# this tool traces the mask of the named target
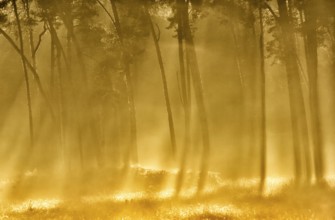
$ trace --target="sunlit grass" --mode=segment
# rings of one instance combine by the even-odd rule
[[[241,215],[242,214],[242,210],[241,210],[236,207],[232,205],[213,205],[197,204],[196,204],[184,207],[176,207],[168,211],[167,210],[167,215],[175,218],[186,219],[198,218],[201,219],[224,219],[228,217],[237,217]]]
[[[166,219],[306,219],[310,216],[314,216],[313,219],[328,219],[331,214],[330,209],[335,206],[332,201],[333,194],[311,188],[306,188],[303,196],[299,193],[284,193],[288,190],[294,192],[294,184],[292,179],[281,177],[268,177],[266,181],[266,188],[263,196],[259,196],[258,191],[259,178],[243,178],[235,180],[229,180],[222,177],[219,173],[209,172],[208,184],[201,194],[197,194],[197,186],[185,182],[186,186],[181,191],[177,197],[173,185],[178,170],[164,170],[152,167],[133,166],[130,171],[133,183],[133,187],[123,188],[116,190],[108,190],[104,188],[85,191],[75,197],[67,196],[60,198],[49,196],[40,197],[36,195],[22,199],[14,200],[7,199],[1,204],[2,210],[7,219],[24,219],[28,218],[39,219]],[[11,188],[17,181],[3,178],[0,182],[1,191]],[[136,187],[137,183],[141,185],[147,183],[154,184],[162,178],[165,180],[161,188],[149,189],[144,186]],[[29,181],[42,175],[37,171],[32,170],[25,173],[23,181]],[[334,177],[330,176],[327,178],[330,189],[334,186]],[[199,173],[187,171],[186,180],[190,174],[191,181]],[[74,182],[72,187],[78,188],[83,187]],[[310,195],[320,203],[307,199]]]
[[[12,205],[11,210],[12,212],[16,212],[20,213],[25,212],[31,210],[44,210],[53,209],[57,207],[61,204],[61,200],[57,199],[39,199],[35,200],[29,200],[19,204]]]

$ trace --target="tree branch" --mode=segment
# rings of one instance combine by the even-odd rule
[[[0,29],[0,34],[2,34],[15,50],[16,52],[22,56],[30,71],[32,72],[33,76],[34,79],[40,92],[41,92],[43,98],[47,104],[48,107],[50,111],[51,115],[53,119],[55,118],[54,113],[52,109],[51,103],[50,103],[48,98],[43,87],[41,83],[40,78],[38,74],[33,66],[19,48],[10,36],[1,28]]]
[[[105,7],[101,1],[97,0],[96,0],[98,3],[103,9],[107,14],[111,20],[114,26],[115,26],[115,21],[113,17],[109,12],[106,7]]]
[[[156,29],[157,27],[157,33],[158,31],[156,40],[159,41],[160,39],[161,32],[159,27],[157,23],[155,23]]]
[[[46,33],[47,29],[45,25],[44,24],[44,29],[43,30],[39,35],[39,39],[35,48],[33,52],[34,57],[35,56],[37,52],[38,48],[39,50],[40,43],[41,45],[43,35]]]
[[[268,3],[264,2],[263,1],[263,5],[264,5],[266,9],[268,9],[273,16],[276,20],[277,22],[279,20],[279,16],[276,15],[274,11]]]

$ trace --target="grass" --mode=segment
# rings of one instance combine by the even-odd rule
[[[54,197],[58,194],[50,194],[52,199],[44,194],[37,194],[39,187],[31,188],[23,195],[24,190],[27,186],[37,184],[39,176],[30,176],[29,179],[22,180],[20,186],[15,186],[22,197],[8,198],[1,203],[0,214],[0,219],[83,219],[133,219],[221,219],[225,220],[238,219],[277,219],[281,220],[300,219],[318,219],[322,220],[335,219],[335,193],[334,188],[325,186],[321,188],[311,186],[297,187],[289,182],[265,196],[258,196],[257,191],[257,182],[251,181],[243,183],[224,181],[216,174],[210,175],[209,181],[211,189],[198,196],[193,195],[191,187],[186,187],[183,191],[189,190],[190,194],[184,193],[179,198],[173,197],[173,191],[164,189],[169,178],[173,178],[174,174],[166,171],[151,171],[140,169],[134,169],[132,177],[133,186],[131,190],[124,188],[125,182],[121,182],[119,178],[110,179],[106,182],[96,181],[98,179],[89,174],[91,180],[81,184],[82,179],[65,184],[66,189],[61,197]],[[120,185],[115,184],[119,179]],[[108,191],[108,185],[112,188]],[[191,181],[185,180],[186,184]]]

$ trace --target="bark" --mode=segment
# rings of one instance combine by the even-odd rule
[[[260,125],[260,129],[261,133],[260,138],[260,186],[259,190],[261,194],[264,190],[266,178],[266,154],[267,150],[266,143],[267,139],[266,134],[266,94],[265,71],[265,67],[264,44],[264,31],[262,3],[263,0],[259,0],[259,6],[258,8],[259,12],[260,34],[259,42],[260,60],[260,76],[261,98],[261,110],[260,117],[261,115]]]
[[[304,172],[305,176],[304,177],[304,183],[309,184],[311,180],[311,159],[309,142],[309,138],[307,118],[307,114],[306,109],[303,113],[301,120],[302,137],[301,142],[302,172]],[[296,53],[296,61],[298,65],[300,74],[300,79],[301,89],[303,92],[303,88],[302,85],[305,84],[308,91],[309,85],[308,87],[309,80],[302,68],[302,66],[299,58]],[[288,2],[289,9],[288,11],[288,15],[291,20],[292,23],[293,21],[293,2],[290,0]],[[295,34],[293,34],[294,40],[295,40],[295,44],[297,44],[297,39]],[[302,19],[300,15],[299,15],[301,20]],[[307,103],[311,103],[309,102],[307,101]],[[306,51],[306,46],[305,49]]]
[[[238,70],[240,82],[243,91],[245,87],[245,79],[243,71],[242,72],[241,61],[240,63],[241,58],[239,50],[239,44],[238,42],[236,33],[235,29],[235,25],[233,21],[229,23],[233,38],[235,49],[235,51],[234,56],[236,65]]]
[[[185,120],[184,121],[184,134],[183,147],[180,160],[179,170],[176,181],[175,193],[177,197],[181,189],[184,178],[187,160],[187,155],[190,149],[190,133],[191,111],[191,96],[188,84],[190,84],[189,80],[191,76],[189,68],[185,69],[189,66],[188,57],[186,56],[186,66],[185,63],[185,56],[184,52],[185,48],[184,41],[184,19],[186,7],[182,0],[177,0],[177,20],[178,24],[177,29],[178,44],[179,64],[179,75],[181,98],[183,106]]]
[[[288,84],[290,105],[291,114],[292,132],[294,154],[295,170],[295,178],[297,183],[300,183],[302,179],[302,149],[306,149],[308,142],[308,137],[306,137],[307,131],[307,123],[303,121],[306,120],[306,114],[301,86],[301,82],[297,60],[296,48],[294,34],[294,30],[289,16],[287,7],[286,0],[277,0],[280,17],[279,20],[279,24],[281,28],[282,36],[282,44],[284,51],[284,59],[286,68]]]
[[[54,89],[55,70],[55,62],[56,58],[55,51],[55,41],[51,35],[50,53],[50,91],[53,91]]]
[[[137,140],[136,110],[134,100],[134,95],[132,79],[130,71],[130,66],[126,51],[124,44],[124,39],[121,27],[120,19],[118,13],[117,6],[116,8],[115,0],[110,0],[110,4],[111,4],[114,17],[116,31],[121,45],[122,51],[122,56],[123,66],[125,73],[126,78],[125,82],[127,97],[130,121],[130,145],[125,154],[124,161],[126,169],[130,164],[132,162],[136,164],[138,163]]]
[[[163,86],[164,96],[165,100],[169,126],[171,145],[171,152],[174,159],[176,152],[176,142],[175,131],[172,112],[171,107],[169,95],[167,82],[165,70],[162,57],[160,48],[157,36],[149,13],[146,5],[144,5],[144,12],[146,16],[149,23],[150,29],[153,39],[155,46],[157,57],[159,63],[161,74]]]
[[[69,120],[73,120],[77,115],[72,116],[69,114],[74,113],[70,109],[76,100],[74,96],[74,84],[72,83],[71,70],[71,64],[69,60],[70,54],[65,54],[65,52],[56,30],[54,26],[52,18],[46,15],[46,21],[50,35],[51,35],[51,39],[54,44],[53,46],[56,60],[54,61],[56,65],[57,69],[57,91],[55,95],[57,98],[58,118],[57,116],[59,131],[59,141],[61,152],[62,150],[64,164],[68,163],[69,166],[70,162],[66,152],[71,147],[68,145],[70,136],[70,133],[74,127],[76,123]],[[79,149],[80,163],[83,164],[82,157],[82,149]],[[65,71],[63,67],[63,66],[65,66]]]
[[[233,1],[229,13],[231,18],[229,22],[229,27],[231,34],[233,42],[234,48],[234,59],[236,68],[238,75],[240,86],[239,104],[236,110],[236,114],[240,116],[239,124],[237,130],[237,135],[241,135],[242,138],[236,140],[235,144],[237,150],[242,152],[250,143],[247,139],[250,125],[249,117],[251,113],[251,110],[248,105],[251,98],[253,92],[250,88],[251,84],[247,77],[252,72],[251,68],[245,72],[244,70],[243,57],[246,53],[248,45],[243,45],[245,38],[241,42],[240,38],[244,33],[244,29],[239,28],[239,24],[237,20],[238,14],[237,8],[241,7],[241,2],[237,1]],[[243,155],[236,155],[234,159],[235,163],[239,163],[243,162]],[[241,174],[244,171],[242,167],[236,171],[237,175]],[[243,47],[243,53],[239,50]],[[251,76],[255,78],[255,75]],[[253,57],[255,56],[253,53]]]
[[[72,43],[73,43],[77,58],[78,58],[79,66],[80,70],[81,68],[82,75],[82,79],[85,87],[88,87],[88,83],[86,67],[82,54],[81,50],[80,45],[74,32],[73,19],[69,16],[71,18],[65,19],[64,18],[64,23],[67,29],[67,35],[68,51],[69,61],[71,64],[72,60],[70,55],[72,52]]]
[[[23,69],[25,82],[26,87],[26,91],[28,108],[29,129],[30,135],[30,148],[34,148],[34,128],[32,111],[31,98],[31,94],[27,66],[25,59],[24,52],[23,36],[22,32],[20,19],[18,14],[17,3],[16,5],[16,0],[12,0],[12,3],[16,20],[18,28],[19,42],[21,54],[20,52]]]
[[[321,129],[320,110],[319,100],[318,77],[318,63],[317,40],[317,35],[316,30],[317,28],[315,12],[317,6],[315,0],[305,0],[305,20],[306,18],[305,25],[306,34],[305,41],[306,49],[307,70],[309,78],[309,95],[311,115],[311,127],[313,140],[314,160],[315,174],[317,183],[323,182],[324,175],[323,154],[323,142]]]
[[[65,65],[68,73],[69,71],[70,73],[70,67],[67,56],[66,55],[63,47],[59,38],[56,30],[53,24],[52,19],[47,17],[46,19],[47,21],[48,29],[50,33],[52,40],[53,38],[54,44],[60,52],[63,58]]]
[[[29,39],[30,47],[31,56],[32,60],[32,64],[35,69],[37,69],[36,66],[36,58],[35,47],[34,42],[33,29],[30,24],[30,26],[28,28]],[[31,18],[30,15],[30,6],[28,0],[23,0],[25,11],[27,18],[28,22],[30,23]]]
[[[57,77],[58,81],[57,86],[58,92],[57,94],[59,95],[57,99],[58,109],[58,117],[59,137],[59,141],[61,153],[62,153],[63,161],[65,164],[65,154],[66,130],[66,115],[65,106],[66,108],[65,101],[65,97],[64,93],[66,92],[64,86],[64,80],[61,61],[61,55],[60,48],[56,46],[54,46],[56,49],[56,55]]]
[[[193,84],[195,95],[196,102],[199,113],[200,124],[201,126],[202,140],[203,144],[199,178],[197,187],[198,193],[202,192],[205,185],[206,180],[209,167],[210,140],[209,133],[208,122],[204,97],[202,81],[198,63],[197,55],[195,50],[195,46],[190,26],[188,14],[188,3],[183,2],[186,10],[184,10],[182,15],[183,23],[183,29],[184,33],[185,41],[187,45],[186,50],[189,59],[191,76]]]

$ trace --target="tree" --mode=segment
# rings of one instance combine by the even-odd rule
[[[124,45],[124,41],[123,34],[117,8],[114,0],[110,0],[110,4],[111,4],[114,17],[114,23],[117,34],[121,45],[123,66],[126,78],[125,83],[128,103],[130,122],[130,147],[126,150],[124,164],[125,162],[125,167],[129,167],[131,161],[136,164],[138,163],[137,143],[137,139],[136,116],[136,112],[134,100],[133,83],[130,72],[130,66],[126,50]]]
[[[19,38],[19,42],[21,53],[20,52],[23,69],[25,81],[28,109],[29,128],[30,134],[30,148],[34,148],[34,131],[33,118],[32,111],[31,98],[31,94],[29,80],[28,72],[25,60],[24,52],[24,48],[23,37],[20,19],[19,17],[17,5],[16,0],[11,0],[17,24]]]
[[[263,13],[263,0],[259,0],[258,11],[259,9],[259,13],[260,35],[259,40],[260,62],[260,72],[261,84],[260,82],[261,89],[260,87],[261,93],[261,122],[260,120],[261,130],[260,153],[260,192],[263,192],[265,184],[266,176],[266,154],[267,150],[266,143],[267,138],[266,137],[266,94],[265,87],[266,89],[265,78],[265,65],[264,44],[264,34]]]
[[[319,101],[318,78],[318,57],[317,46],[318,48],[317,39],[317,19],[316,15],[317,5],[316,1],[312,0],[305,0],[305,21],[303,29],[304,29],[304,42],[306,50],[307,70],[309,78],[309,98],[311,113],[311,127],[313,136],[314,158],[316,181],[319,183],[323,182],[324,175],[323,160],[323,142],[321,130],[320,107]]]
[[[207,116],[203,91],[203,87],[199,69],[198,65],[197,54],[196,56],[195,46],[190,26],[188,14],[189,2],[182,1],[178,1],[179,4],[181,4],[181,16],[183,36],[184,36],[186,45],[186,56],[190,65],[189,65],[192,81],[192,85],[194,86],[194,90],[197,107],[199,112],[199,116],[201,129],[203,146],[201,155],[202,155],[201,159],[199,179],[197,184],[198,192],[202,191],[205,185],[207,174],[209,166],[210,140]]]
[[[295,175],[297,183],[301,182],[303,170],[302,165],[303,162],[301,158],[303,148],[304,149],[308,149],[307,130],[306,114],[301,86],[301,81],[299,71],[299,67],[297,61],[297,57],[295,41],[294,36],[294,30],[292,24],[291,18],[289,15],[289,11],[285,0],[277,0],[278,7],[280,16],[278,22],[281,32],[281,42],[284,54],[283,57],[285,63],[287,75],[289,94],[290,105],[291,115],[292,131],[293,141],[294,155],[295,167]]]
[[[177,6],[176,12],[177,26],[178,50],[179,64],[180,88],[181,98],[183,106],[185,120],[184,123],[185,123],[184,134],[183,147],[181,155],[179,171],[177,176],[176,185],[176,195],[178,195],[181,189],[185,171],[187,158],[187,153],[189,152],[190,144],[190,129],[191,111],[190,113],[191,108],[190,101],[191,95],[187,93],[191,90],[188,89],[189,85],[187,82],[187,76],[188,72],[186,70],[184,51],[184,21],[183,16],[185,16],[184,9],[185,11],[185,6],[182,1],[179,0],[176,2]]]
[[[171,145],[171,152],[173,157],[175,157],[176,151],[176,139],[174,125],[173,118],[170,101],[167,82],[163,61],[159,45],[159,40],[155,31],[154,26],[152,21],[148,10],[147,5],[144,4],[144,12],[146,16],[148,21],[155,46],[157,57],[159,64],[160,67],[163,86],[164,95],[168,117]]]

